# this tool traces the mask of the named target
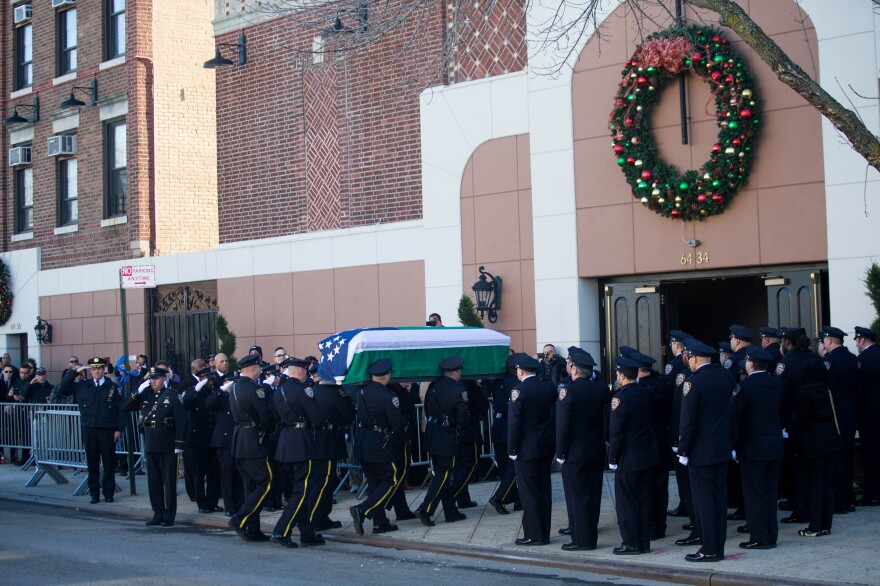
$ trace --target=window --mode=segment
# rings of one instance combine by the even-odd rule
[[[58,75],[60,76],[77,71],[77,10],[75,8],[58,12]]]
[[[106,153],[105,157],[106,163],[106,218],[125,215],[126,211],[126,142],[127,132],[126,121],[122,121],[108,123],[106,127]]]
[[[15,175],[16,209],[16,233],[28,232],[33,230],[33,168],[29,167],[16,170]]]
[[[106,61],[114,58],[124,56],[126,51],[126,32],[125,9],[125,0],[105,0],[106,4]]]
[[[78,161],[76,158],[60,159],[58,165],[59,226],[73,225],[77,224],[78,218]]]
[[[15,29],[15,62],[16,66],[15,77],[15,89],[17,90],[32,86],[33,82],[33,43],[32,24],[29,22],[20,26]]]

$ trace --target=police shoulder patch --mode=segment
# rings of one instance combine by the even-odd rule
[[[783,373],[785,369],[785,364],[781,363],[780,363],[776,365],[775,373],[777,376],[783,374]]]
[[[670,363],[665,366],[664,372],[666,375],[670,374],[673,368],[673,365]]]
[[[734,397],[738,395],[742,389],[740,384],[736,384],[733,390],[732,395]]]
[[[515,389],[511,391],[511,402],[516,402],[520,395],[520,391],[516,389]]]
[[[469,397],[468,396],[468,391],[465,390],[461,392],[461,396],[463,401],[468,402]]]
[[[264,399],[265,397],[265,392],[262,388],[258,388],[256,391],[256,394],[260,399]]]
[[[832,363],[829,361],[824,361],[824,364],[827,370],[830,370],[832,366]]]
[[[400,405],[399,398],[395,396],[396,397],[393,397],[391,401],[393,406],[398,409]]]
[[[304,392],[309,398],[314,399],[315,395],[314,390],[310,387],[305,387]]]
[[[724,361],[723,366],[724,368],[729,369],[732,365],[732,360],[730,359],[728,359]]]
[[[612,411],[617,409],[621,403],[620,398],[616,397],[613,397],[611,403],[611,407]]]
[[[567,390],[564,386],[559,388],[558,396],[558,400],[561,401],[565,399],[567,395]]]
[[[690,382],[685,382],[683,385],[682,390],[683,396],[687,396],[691,389],[692,383]]]
[[[684,382],[686,377],[685,373],[679,373],[676,378],[675,382],[676,386],[681,386],[683,382]]]

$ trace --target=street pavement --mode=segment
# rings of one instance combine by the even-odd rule
[[[562,552],[559,547],[570,539],[556,534],[556,529],[568,525],[560,474],[553,474],[553,518],[551,543],[545,546],[524,548],[514,545],[514,538],[521,536],[521,512],[501,515],[485,504],[497,485],[493,482],[474,483],[469,491],[480,507],[465,510],[467,520],[446,524],[441,511],[434,527],[426,528],[416,520],[401,522],[399,531],[381,536],[368,535],[372,525],[367,520],[365,537],[358,537],[352,527],[348,507],[356,502],[355,496],[343,490],[337,494],[338,503],[331,516],[343,523],[342,529],[323,533],[335,543],[367,544],[406,550],[416,550],[567,570],[580,569],[637,579],[684,583],[792,583],[880,584],[877,560],[877,535],[880,528],[880,507],[859,509],[856,513],[835,516],[831,536],[815,538],[799,537],[796,532],[804,525],[780,525],[778,546],[775,550],[744,551],[736,546],[746,537],[736,533],[737,522],[729,522],[725,561],[713,564],[695,564],[684,561],[684,555],[697,549],[677,547],[673,542],[687,533],[679,528],[686,519],[670,518],[666,538],[652,542],[652,553],[624,558],[613,555],[611,550],[620,543],[613,500],[613,474],[606,472],[597,550],[585,552]],[[146,519],[151,516],[145,476],[137,476],[138,495],[130,496],[126,478],[116,477],[123,491],[118,493],[114,503],[89,504],[87,496],[77,498],[72,494],[84,475],[73,476],[70,470],[63,471],[71,480],[71,484],[57,485],[46,475],[36,487],[28,488],[24,486],[32,471],[25,472],[11,465],[0,466],[0,499],[49,505],[88,512]],[[190,502],[179,482],[178,525],[193,524],[224,529],[227,521],[223,514],[198,514],[196,505]],[[422,501],[424,489],[416,488],[405,493],[413,510]],[[270,532],[279,513],[262,515],[263,531]],[[670,507],[677,503],[675,481],[670,477]],[[272,544],[260,544],[261,547],[283,549]],[[224,543],[223,548],[236,547],[235,543]],[[186,530],[176,527],[165,531]]]

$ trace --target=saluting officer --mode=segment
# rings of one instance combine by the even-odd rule
[[[373,520],[373,534],[380,534],[398,530],[397,526],[390,523],[385,513],[384,506],[399,478],[400,472],[394,462],[393,442],[401,440],[405,434],[406,420],[401,412],[399,399],[387,386],[391,379],[392,361],[381,358],[369,365],[367,369],[373,381],[363,386],[356,402],[357,415],[359,424],[355,444],[369,488],[366,500],[361,504],[350,507],[355,529],[359,535],[363,535],[363,524],[365,519]]]
[[[616,509],[622,542],[612,553],[619,555],[637,555],[650,551],[651,497],[655,469],[659,463],[656,440],[651,424],[651,415],[653,399],[647,387],[636,383],[641,362],[621,355],[617,360],[616,378],[619,389],[611,400],[608,455],[609,467],[616,471],[615,480]]]
[[[692,336],[680,330],[670,330],[670,347],[674,356],[671,362],[666,365],[664,372],[673,388],[672,401],[670,416],[668,444],[673,448],[673,454],[677,450],[682,396],[681,391],[683,383],[691,371],[683,360],[684,340]],[[674,517],[688,517],[692,508],[689,475],[686,467],[682,466],[675,457],[673,464],[679,496],[679,504],[673,509],[668,511],[668,515]],[[692,519],[689,519],[689,526],[693,530]]]
[[[556,408],[556,459],[562,466],[561,470],[568,514],[571,542],[560,547],[567,551],[596,549],[599,517],[600,513],[605,453],[603,431],[604,412],[609,396],[605,383],[592,380],[592,369],[596,364],[588,353],[569,353],[572,382],[560,386]]]
[[[205,399],[206,406],[213,413],[215,420],[214,428],[210,439],[209,446],[216,451],[220,472],[220,490],[224,503],[225,515],[230,517],[241,508],[244,501],[244,485],[240,474],[237,469],[232,453],[232,440],[235,428],[235,420],[232,414],[230,404],[230,390],[234,381],[221,381],[215,369],[205,375],[211,380],[212,391]]]
[[[88,366],[68,369],[59,384],[59,393],[66,396],[73,395],[79,407],[83,441],[85,448],[88,473],[88,483],[92,504],[98,503],[102,491],[106,502],[114,502],[115,482],[114,478],[115,462],[115,443],[121,436],[129,419],[128,414],[123,411],[123,399],[116,384],[105,376],[105,363],[103,359],[97,357],[89,359]],[[75,381],[86,368],[90,369],[91,379]],[[104,472],[99,476],[101,464]]]
[[[452,477],[455,466],[459,440],[467,434],[467,427],[470,423],[466,392],[458,383],[463,365],[463,358],[455,356],[443,360],[438,364],[443,376],[429,385],[424,400],[424,407],[427,420],[425,438],[428,451],[431,457],[433,476],[425,497],[415,514],[425,526],[434,526],[432,516],[436,513],[438,505],[442,503],[446,522],[454,522],[466,519],[466,515],[459,511],[452,494]]]
[[[192,374],[179,385],[183,390],[182,404],[189,414],[186,437],[187,447],[191,453],[191,469],[185,472],[191,474],[196,496],[196,500],[200,513],[210,513],[222,511],[218,504],[220,493],[220,469],[215,448],[210,447],[215,424],[213,413],[207,408],[206,399],[212,394],[213,386],[208,376],[212,372],[203,359],[196,359],[191,364]]]
[[[736,529],[741,533],[750,533],[749,540],[738,545],[744,549],[770,549],[775,547],[778,535],[777,506],[779,472],[784,452],[782,434],[781,414],[783,389],[779,378],[771,375],[767,370],[775,361],[769,352],[751,345],[746,351],[745,366],[747,376],[735,388],[731,404],[731,438],[736,460],[740,460],[742,489],[747,524]]]
[[[312,479],[312,461],[315,457],[314,435],[323,423],[312,386],[307,378],[308,361],[290,357],[280,365],[287,369],[288,379],[273,396],[274,404],[281,428],[277,443],[276,461],[286,468],[286,476],[291,479],[293,487],[291,497],[279,518],[272,533],[272,539],[280,545],[291,548],[298,547],[290,538],[291,530],[295,523],[300,530],[300,544],[304,546],[320,545],[326,543],[322,536],[314,532],[311,523],[312,509],[309,505],[307,492]]]
[[[508,372],[503,378],[494,380],[491,388],[494,417],[491,430],[491,437],[495,451],[495,456],[499,474],[499,485],[495,492],[488,502],[499,514],[509,514],[509,510],[504,505],[514,503],[514,510],[518,510],[519,496],[516,486],[515,468],[508,455],[508,413],[511,391],[520,383],[515,373],[516,363],[516,355],[509,355],[506,361]]]
[[[238,511],[230,518],[229,525],[241,537],[247,541],[268,541],[271,537],[260,530],[260,513],[265,505],[271,488],[272,476],[266,437],[276,429],[275,416],[267,398],[265,390],[258,382],[261,371],[260,355],[250,353],[238,362],[240,375],[231,388],[230,406],[236,425],[232,445],[232,455],[244,482],[244,502]]]
[[[857,505],[862,506],[880,506],[880,346],[876,345],[877,333],[866,327],[856,326],[854,338],[859,352],[859,411],[861,416],[859,428],[860,438],[863,450],[865,473],[865,493]]]
[[[693,373],[682,386],[682,405],[678,451],[679,461],[689,469],[694,510],[693,515],[698,536],[703,546],[695,553],[686,555],[685,560],[695,562],[715,562],[723,559],[727,527],[727,462],[731,458],[730,415],[730,402],[735,384],[732,374],[720,365],[711,363],[711,357],[715,352],[713,348],[697,340],[690,339],[685,342],[688,364]]]
[[[540,365],[537,360],[521,352],[517,357],[517,375],[521,382],[512,392],[508,418],[508,449],[515,466],[517,483],[523,508],[523,537],[515,540],[516,545],[544,545],[549,543],[552,506],[550,474],[555,448],[554,406],[557,398],[556,390],[550,383],[540,380],[535,374]]]
[[[160,367],[152,367],[148,373],[148,379],[126,401],[124,407],[126,411],[140,410],[139,420],[143,428],[147,466],[149,496],[153,514],[152,519],[146,522],[146,526],[172,526],[175,520],[177,505],[177,483],[178,479],[177,454],[182,453],[186,439],[185,411],[175,390],[165,385],[169,371]]]

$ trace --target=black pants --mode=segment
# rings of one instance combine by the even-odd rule
[[[316,480],[318,470],[313,465],[313,461],[302,461],[304,462],[280,463],[286,470],[286,476],[292,480],[292,490],[291,497],[284,509],[275,526],[273,534],[279,534],[285,537],[289,536],[294,525],[299,527],[301,537],[314,537],[314,532],[311,526],[311,515],[314,508],[308,499],[312,490],[311,484]]]
[[[514,462],[516,473],[516,480],[523,508],[523,526],[524,538],[545,542],[549,542],[552,505],[552,499],[550,475],[553,456],[525,460],[518,459]]]
[[[374,526],[379,527],[389,524],[384,507],[399,479],[398,471],[394,462],[386,463],[380,463],[362,462],[362,469],[364,473],[369,487],[367,497],[358,507],[366,517],[373,521]]]
[[[209,509],[217,506],[220,496],[220,467],[217,457],[217,451],[213,448],[189,447],[190,456],[189,462],[184,465],[192,468],[191,473],[198,507],[204,509]],[[191,471],[187,467],[186,472]]]
[[[88,474],[88,483],[90,494],[93,498],[98,498],[102,491],[105,498],[114,496],[115,486],[114,472],[115,468],[115,447],[114,434],[115,430],[102,428],[82,428],[82,434],[86,455]],[[103,472],[100,471],[100,466],[103,466]]]
[[[268,457],[249,459],[235,459],[235,463],[244,483],[244,502],[233,518],[239,527],[252,534],[260,533],[260,513],[266,503],[272,484],[272,473]]]
[[[656,467],[638,470],[618,469],[615,476],[615,505],[622,542],[626,546],[640,549],[646,551],[650,551],[651,494]]]
[[[868,501],[876,501],[880,500],[880,426],[878,422],[865,423],[860,427],[859,431],[864,460],[865,488],[864,500]]]
[[[663,461],[652,469],[651,480],[651,497],[649,518],[650,534],[658,537],[665,536],[667,525],[666,519],[669,500],[669,463],[667,459],[660,459]]]
[[[473,442],[468,444],[465,448],[460,450],[456,460],[456,464],[453,471],[452,488],[452,494],[458,506],[462,506],[471,502],[468,485],[473,475],[479,461],[479,448],[477,443]]]
[[[841,432],[842,449],[835,452],[834,475],[834,510],[842,512],[847,511],[856,502],[853,488],[855,467],[854,448],[854,432]]]
[[[519,494],[516,486],[515,467],[507,452],[507,443],[502,444],[495,444],[495,453],[499,474],[499,485],[493,496],[503,504],[507,504],[514,503],[519,501]]]
[[[777,504],[778,496],[778,482],[781,459],[770,461],[743,461],[740,466],[742,489],[744,500],[746,519],[752,541],[763,544],[776,544],[778,536]]]
[[[243,481],[231,453],[231,449],[221,448],[217,448],[216,452],[220,470],[220,489],[226,512],[230,513],[234,513],[238,511],[244,502],[244,490]]]
[[[732,460],[728,460],[728,467],[727,479],[728,487],[728,500],[727,507],[736,509],[738,512],[742,511],[743,505],[743,499],[741,475],[741,468],[740,464]]]
[[[438,505],[442,503],[445,517],[458,512],[451,490],[451,483],[452,471],[455,465],[456,456],[439,456],[431,454],[434,475],[429,486],[420,510],[432,517],[436,512]]]
[[[397,471],[397,481],[393,487],[390,495],[386,502],[385,509],[390,510],[393,508],[397,517],[402,517],[409,516],[411,513],[403,486],[404,482],[408,475],[410,458],[410,447],[408,441],[394,447],[394,461]]]
[[[727,484],[726,479],[728,466],[726,461],[718,464],[700,466],[692,465],[688,466],[689,470],[694,508],[693,513],[697,535],[701,538],[703,543],[699,552],[708,555],[718,555],[723,556],[727,530]]]
[[[153,511],[153,520],[159,522],[174,522],[176,516],[177,502],[178,455],[173,452],[165,453],[146,453],[147,464],[148,488],[151,507]]]
[[[809,527],[810,531],[830,530],[832,525],[834,497],[833,491],[834,453],[830,453],[800,463],[806,498],[807,517],[809,521]]]
[[[273,482],[269,496],[267,500],[267,506],[269,506],[280,509],[284,507],[283,500],[283,496],[287,495],[289,501],[292,497],[292,487],[293,479],[288,477],[288,473],[290,469],[286,464],[276,461],[273,456],[276,452],[277,446],[277,442],[270,442],[268,446],[270,457],[270,464],[273,475]]]
[[[695,521],[693,513],[694,509],[690,478],[690,474],[687,466],[681,465],[676,457],[673,465],[679,494],[680,506],[684,508],[688,516],[689,523],[695,528],[691,530],[689,537],[693,537],[697,535]]]
[[[333,492],[339,483],[335,460],[321,460],[317,470],[318,478],[315,484],[322,483],[323,488],[315,499],[315,509],[312,519],[312,524],[328,524],[332,522],[329,516],[332,509],[333,501]]]
[[[569,525],[572,543],[583,546],[596,547],[601,503],[604,463],[602,459],[589,462],[565,462],[562,466],[562,475],[565,495],[568,511]]]
[[[182,456],[184,473],[185,490],[191,502],[198,502],[198,493],[196,489],[196,466],[194,462],[194,455],[192,449],[188,446],[184,448]]]

